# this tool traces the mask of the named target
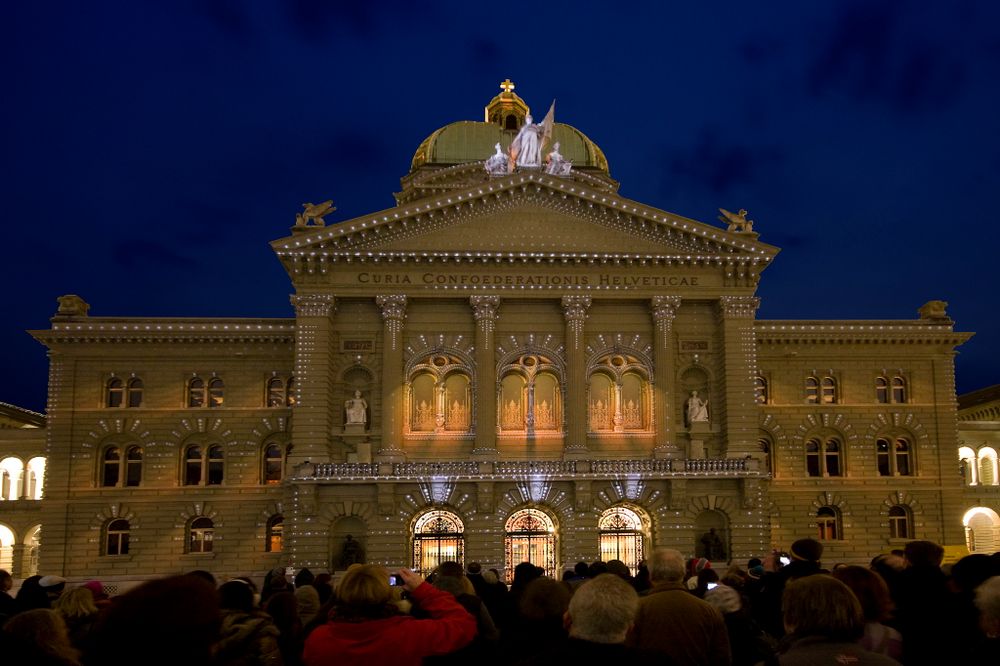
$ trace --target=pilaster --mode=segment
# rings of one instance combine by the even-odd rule
[[[675,441],[672,425],[672,416],[674,412],[672,402],[673,389],[672,382],[675,373],[674,364],[674,349],[672,331],[672,325],[682,301],[680,296],[654,296],[651,301],[651,312],[654,325],[654,373],[653,392],[655,440],[653,455],[657,458],[670,458],[679,457],[680,449]]]
[[[591,304],[591,296],[563,296],[561,301],[566,325],[565,342],[566,364],[566,403],[564,407],[566,427],[564,454],[568,457],[581,457],[587,455],[587,417],[585,363],[586,365],[584,334],[587,311]]]
[[[757,350],[754,321],[760,298],[752,296],[721,296],[719,303],[718,315],[723,339],[723,347],[727,352],[724,359],[723,394],[723,411],[714,415],[724,427],[723,453],[725,457],[742,458],[755,452],[758,427],[757,407],[754,397],[754,384],[757,371]]]
[[[383,321],[381,412],[381,435],[377,457],[379,462],[401,462],[405,456],[402,446],[403,436],[403,352],[402,332],[406,315],[407,296],[403,295],[385,295],[376,297],[376,303],[381,310]]]
[[[496,412],[497,394],[496,364],[494,350],[494,334],[500,303],[500,296],[471,296],[470,302],[476,324],[475,335],[476,383],[476,426],[474,456],[492,461],[498,457]]]
[[[291,295],[291,301],[296,313],[296,329],[294,371],[296,379],[296,400],[291,427],[294,446],[288,458],[289,469],[302,462],[318,463],[331,462],[330,439],[334,422],[333,399],[333,320],[336,310],[335,296],[328,294]]]

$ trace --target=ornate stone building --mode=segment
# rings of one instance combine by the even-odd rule
[[[959,447],[958,456],[961,476],[966,485],[962,506],[965,511],[962,518],[969,550],[976,552],[995,552],[1000,550],[1000,476],[998,472],[998,452],[1000,448],[1000,384],[959,396]]]
[[[725,227],[699,222],[620,196],[604,155],[582,132],[563,124],[526,125],[528,108],[506,82],[480,122],[457,122],[436,130],[418,147],[394,208],[326,226],[330,205],[309,206],[287,236],[271,244],[292,281],[294,319],[190,319],[94,317],[79,297],[63,297],[50,329],[32,332],[51,354],[45,495],[41,505],[41,571],[124,580],[201,567],[222,574],[263,572],[277,565],[333,570],[359,559],[426,570],[442,559],[474,560],[507,572],[527,558],[554,574],[580,560],[620,558],[633,567],[648,549],[665,544],[699,556],[713,527],[715,556],[740,562],[808,534],[825,539],[828,561],[863,561],[912,537],[962,545],[965,494],[954,455],[958,448],[953,354],[970,335],[956,332],[941,303],[932,302],[908,321],[758,321],[757,285],[779,249],[760,241],[744,211],[724,214]],[[531,131],[547,146],[559,143],[560,159],[533,155]]]

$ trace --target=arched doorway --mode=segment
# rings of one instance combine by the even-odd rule
[[[970,553],[983,554],[990,554],[1000,550],[1000,517],[995,510],[986,507],[975,507],[966,512],[963,518],[963,524],[965,528],[967,546]]]
[[[547,514],[537,509],[523,509],[513,513],[508,519],[505,525],[505,575],[508,583],[512,581],[514,567],[521,562],[529,562],[544,569],[547,576],[555,578],[557,570],[555,525]]]
[[[634,576],[637,572],[639,563],[645,558],[645,537],[643,520],[636,511],[624,506],[615,506],[604,511],[598,521],[600,557],[602,561],[620,560],[629,568]]]
[[[428,576],[441,562],[452,561],[464,565],[464,523],[458,516],[450,511],[440,510],[432,510],[423,514],[416,520],[413,530],[413,551],[412,564],[413,570],[423,576]]]

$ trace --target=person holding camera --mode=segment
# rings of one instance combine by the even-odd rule
[[[433,587],[409,569],[400,569],[398,575],[410,598],[428,617],[422,620],[402,613],[396,604],[387,569],[377,565],[354,565],[345,573],[336,591],[337,600],[328,622],[312,631],[306,641],[302,659],[306,666],[391,664],[419,666],[425,657],[450,653],[470,643],[476,635],[476,620],[448,593]]]

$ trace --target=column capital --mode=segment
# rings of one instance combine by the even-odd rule
[[[336,311],[336,298],[331,294],[304,294],[302,295],[290,295],[290,301],[295,310],[296,316],[332,316]]]
[[[590,307],[592,300],[590,296],[572,295],[574,296],[563,296],[561,302],[565,317],[567,321],[573,323],[578,322],[583,323],[587,316],[587,309]]]
[[[388,332],[390,340],[390,348],[395,350],[399,342],[399,335],[403,327],[403,322],[406,316],[407,297],[404,295],[381,295],[376,297],[376,303],[381,310],[381,313],[385,327]]]
[[[654,296],[651,300],[651,310],[654,321],[659,325],[669,325],[675,317],[682,301],[681,296]]]
[[[487,331],[492,331],[497,318],[500,304],[500,296],[470,296],[470,304],[473,310],[473,316],[478,325]]]
[[[720,311],[723,317],[729,319],[735,319],[746,318],[753,319],[760,304],[760,298],[755,296],[721,296],[719,302]]]

